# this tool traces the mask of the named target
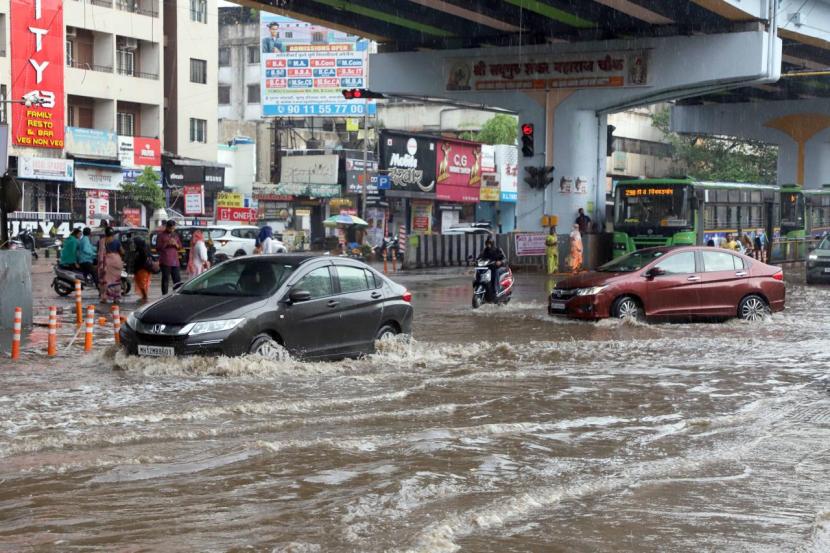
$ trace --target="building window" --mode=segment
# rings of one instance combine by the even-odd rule
[[[230,61],[231,53],[231,49],[226,47],[221,47],[223,48],[219,48],[218,55],[218,63],[219,67],[227,67],[231,65]]]
[[[247,46],[247,64],[259,64],[260,60],[260,48],[257,46]]]
[[[190,142],[194,142],[207,143],[207,122],[206,120],[190,118]]]
[[[117,70],[119,74],[124,75],[135,76],[135,52],[130,50],[119,49],[117,52]]]
[[[134,117],[134,113],[117,112],[117,134],[124,136],[135,136]]]
[[[73,66],[74,58],[74,43],[70,40],[66,40],[66,64],[69,68]]]
[[[191,20],[203,23],[207,23],[207,5],[206,0],[190,0]]]
[[[218,88],[218,103],[221,105],[226,105],[230,104],[231,87],[228,85],[220,85]]]
[[[190,81],[195,83],[207,84],[206,72],[206,61],[204,60],[190,58]]]
[[[253,85],[247,85],[247,102],[250,104],[256,104],[260,103],[260,84],[255,84]]]

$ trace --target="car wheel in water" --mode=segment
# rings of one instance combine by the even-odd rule
[[[642,318],[643,312],[638,302],[633,298],[629,296],[624,296],[615,300],[611,310],[611,313],[613,317],[621,319],[629,319],[638,320]]]
[[[68,296],[74,289],[66,283],[56,278],[53,281],[52,285],[56,293],[61,296]]]
[[[395,337],[398,333],[395,327],[389,324],[381,326],[377,333],[375,340],[378,341],[388,340]]]
[[[238,250],[234,253],[234,257],[240,257],[246,255],[246,252],[243,250]]]
[[[762,320],[770,314],[770,309],[764,299],[756,295],[751,295],[744,298],[740,303],[738,309],[738,315],[742,320],[755,321]]]
[[[285,348],[281,345],[269,335],[265,334],[260,334],[254,338],[249,349],[249,353],[261,356],[267,359],[274,360],[285,360],[288,356]]]

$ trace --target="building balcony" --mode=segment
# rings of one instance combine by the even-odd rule
[[[116,72],[120,75],[135,77],[144,79],[159,80],[159,73],[153,73],[137,71],[127,67],[119,67]]]
[[[158,5],[146,1],[142,2],[127,0],[116,0],[116,9],[123,11],[156,18],[159,17],[159,12]]]
[[[113,67],[111,66],[92,64],[75,60],[67,60],[66,66],[78,69],[107,73],[113,73]]]

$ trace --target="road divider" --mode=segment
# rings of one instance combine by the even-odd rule
[[[84,348],[84,352],[88,352],[92,350],[94,329],[95,309],[93,305],[87,306],[86,328]]]
[[[11,356],[12,359],[19,359],[20,355],[20,347],[22,327],[22,307],[16,307],[14,312],[13,333]]]
[[[47,344],[47,356],[55,356],[57,353],[57,307],[51,306],[49,310],[48,337]]]

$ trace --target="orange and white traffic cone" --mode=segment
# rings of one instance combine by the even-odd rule
[[[53,306],[49,308],[48,336],[47,353],[48,356],[55,356],[57,352],[57,337],[56,333],[57,327],[57,308]]]
[[[120,344],[120,331],[121,325],[120,310],[118,305],[112,305],[112,315],[114,327],[114,339],[116,344]]]
[[[87,307],[86,324],[85,340],[84,347],[84,351],[87,352],[91,351],[93,342],[94,323],[95,315],[95,307],[91,305]]]
[[[396,252],[393,248],[392,253],[392,272],[397,272],[397,257]]]
[[[75,291],[76,313],[76,324],[79,326],[83,324],[83,318],[82,295],[82,288],[80,280],[76,279],[75,282]]]
[[[11,359],[18,359],[20,355],[20,350],[22,326],[22,308],[16,307],[14,312],[13,335],[11,355]]]
[[[383,255],[383,272],[384,274],[388,274],[388,260],[387,252],[384,248]]]

